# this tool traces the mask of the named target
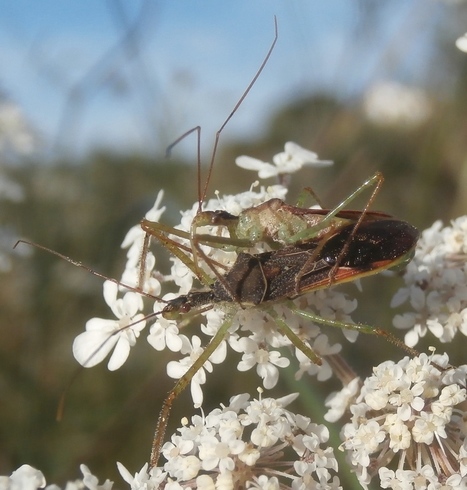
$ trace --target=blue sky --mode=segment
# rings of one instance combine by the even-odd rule
[[[225,137],[260,134],[267,116],[294,98],[324,88],[345,95],[358,93],[380,77],[396,78],[402,75],[410,82],[416,82],[417,61],[435,22],[439,20],[443,8],[439,2],[427,0],[381,0],[379,10],[362,35],[362,18],[369,13],[367,6],[375,2],[352,0],[179,0],[149,1],[138,30],[137,52],[129,50],[129,44],[118,44],[125,32],[124,25],[133,22],[144,4],[142,0],[123,1],[85,0],[66,2],[55,0],[0,0],[0,90],[22,108],[26,116],[42,136],[45,147],[81,153],[96,147],[158,151],[188,128],[201,124],[205,138],[210,140],[214,131],[228,114],[258,68],[273,39],[273,15],[278,17],[279,39],[275,50],[263,74],[226,131]],[[390,65],[382,63],[382,55],[401,34],[411,42],[404,47],[404,55]],[[416,31],[417,20],[423,11],[423,29]],[[120,3],[124,5],[124,16],[118,15]],[[453,40],[464,32],[452,32]]]

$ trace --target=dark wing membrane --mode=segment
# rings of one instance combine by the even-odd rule
[[[325,262],[329,267],[326,277],[324,267],[318,273],[312,266],[309,270],[303,270],[298,287],[300,294],[327,287],[331,284],[337,284],[368,276],[398,265],[411,259],[419,236],[418,230],[407,222],[391,219],[363,222],[348,242],[354,229],[354,225],[347,226],[331,237],[326,240],[316,259],[318,263]],[[336,264],[331,278],[329,274]],[[345,246],[348,246],[343,256],[342,254]]]

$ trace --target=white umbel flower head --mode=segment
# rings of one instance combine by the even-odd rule
[[[330,434],[325,426],[312,423],[309,418],[294,414],[284,408],[298,396],[293,394],[280,399],[266,398],[252,401],[247,394],[231,397],[230,404],[214,410],[202,419],[198,416],[193,417],[191,425],[184,425],[164,446],[162,452],[167,461],[163,468],[167,475],[167,484],[161,484],[160,489],[184,488],[240,488],[273,489],[290,488],[298,490],[316,488],[341,489],[337,475],[337,465],[332,448],[326,446]]]
[[[396,307],[408,302],[411,310],[395,316],[393,323],[396,328],[408,330],[405,337],[405,343],[412,347],[429,332],[443,342],[451,342],[458,332],[467,337],[467,215],[451,221],[451,226],[443,227],[441,221],[437,221],[429,228],[423,232],[417,244],[413,260],[408,264],[404,277],[406,286],[398,291],[392,300],[391,306]]]
[[[342,432],[343,447],[347,452],[347,457],[364,489],[378,473],[382,488],[414,488],[445,489],[464,488],[467,484],[467,446],[464,416],[465,410],[467,365],[456,368],[449,366],[447,355],[436,355],[432,357],[422,354],[414,359],[405,358],[397,363],[387,361],[375,368],[372,376],[365,380],[359,395],[350,409],[352,416],[351,422],[345,425]]]

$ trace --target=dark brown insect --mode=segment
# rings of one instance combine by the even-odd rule
[[[274,312],[273,303],[288,301],[310,292],[377,273],[410,260],[419,235],[418,230],[406,222],[388,218],[363,221],[356,230],[356,224],[344,226],[330,236],[316,240],[310,240],[284,247],[279,250],[258,254],[240,253],[230,270],[223,276],[222,281],[216,281],[207,291],[196,291],[180,296],[169,302],[162,312],[163,316],[174,319],[193,310],[205,311],[216,306],[228,310],[224,322],[198,359],[178,381],[165,399],[159,418],[152,449],[151,466],[156,466],[164,438],[169,414],[174,400],[187,386],[196,372],[201,368],[224,339],[236,313],[230,309],[233,294],[237,303],[244,308],[255,307],[260,308],[275,320],[279,330],[285,336],[313,362],[320,363],[320,358]],[[391,334],[380,328],[358,323],[354,324],[325,319],[306,311],[300,310],[290,301],[290,308],[297,314],[309,320],[335,327],[356,330],[363,333],[381,336],[413,355],[418,353]],[[347,244],[346,251],[342,256],[342,250]]]

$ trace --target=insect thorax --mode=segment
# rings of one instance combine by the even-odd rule
[[[238,218],[238,224],[236,230],[236,234],[239,239],[245,239],[256,243],[262,241],[266,242],[270,245],[277,244],[287,245],[293,242],[296,235],[307,229],[310,225],[304,216],[293,212],[294,207],[287,205],[282,199],[274,198],[266,202],[242,212]]]

